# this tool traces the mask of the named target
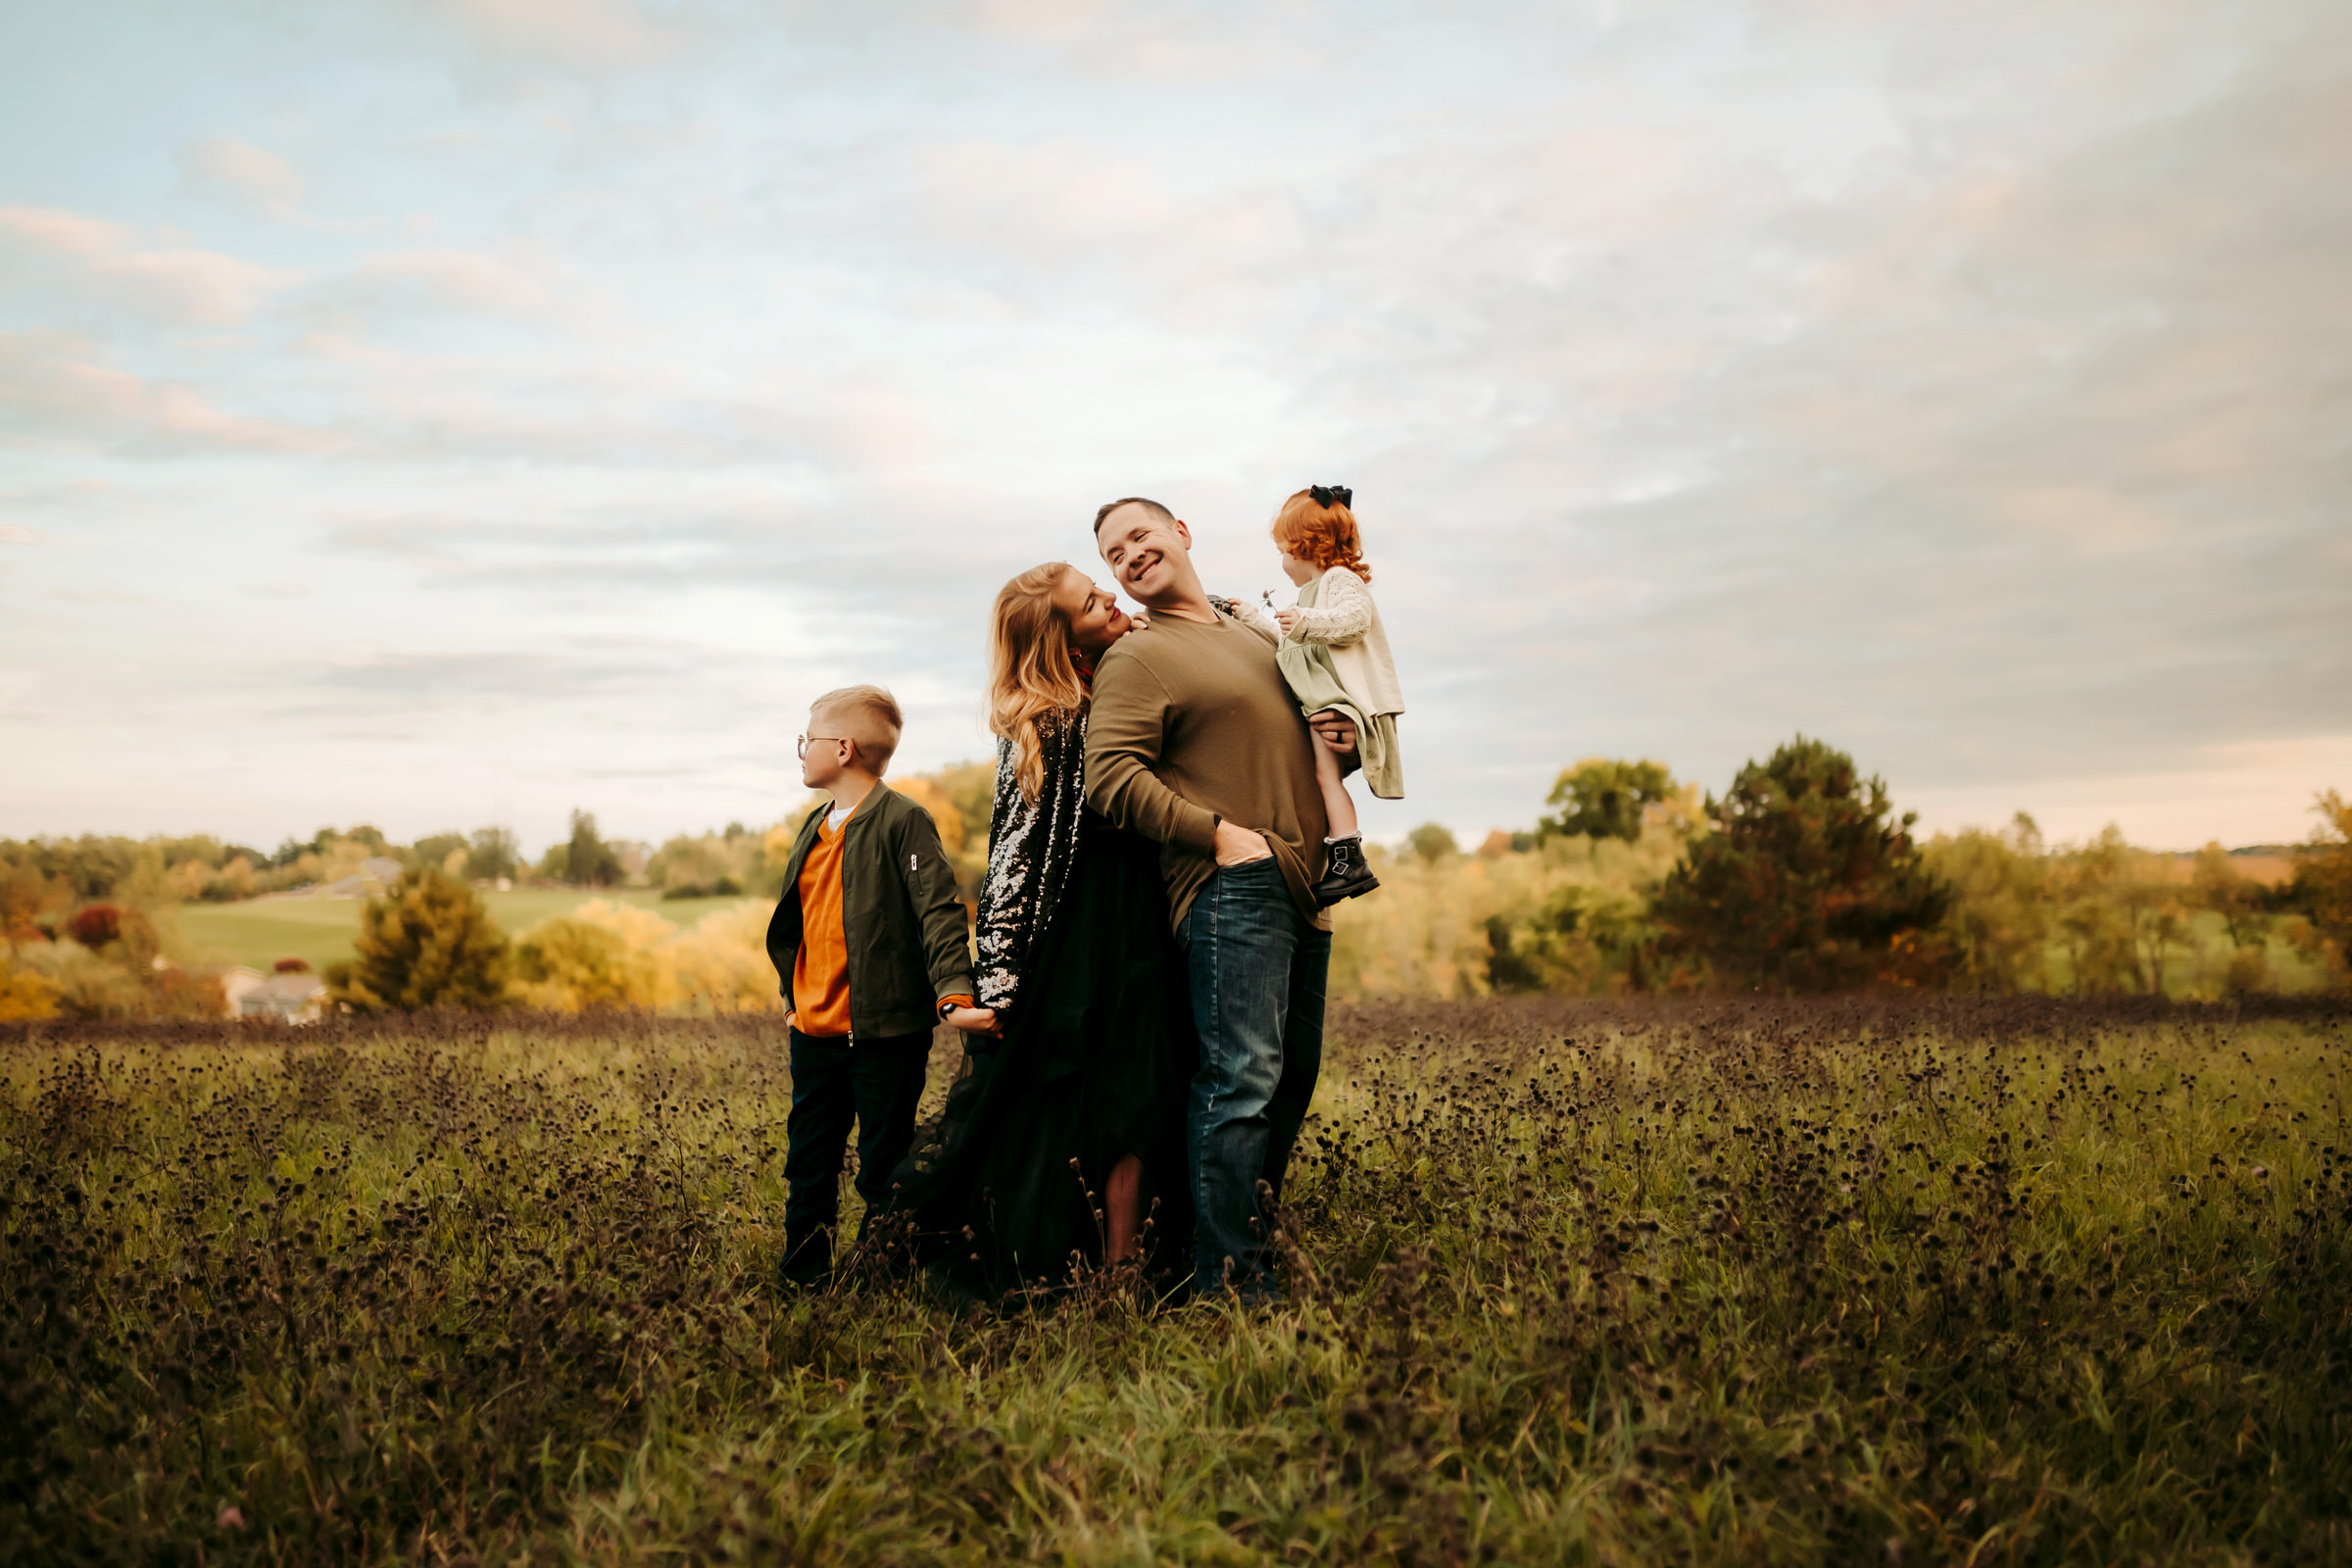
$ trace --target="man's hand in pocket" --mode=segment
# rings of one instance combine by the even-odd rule
[[[1220,819],[1214,830],[1215,860],[1219,866],[1233,866],[1270,858],[1273,851],[1260,833]]]

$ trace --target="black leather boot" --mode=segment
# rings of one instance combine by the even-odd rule
[[[1361,837],[1357,835],[1327,844],[1327,868],[1314,889],[1318,905],[1325,906],[1374,891],[1381,884],[1364,859]]]

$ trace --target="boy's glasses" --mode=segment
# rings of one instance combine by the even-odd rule
[[[803,735],[796,737],[796,752],[799,759],[805,761],[810,742],[820,742],[829,741],[839,744],[845,743],[847,738]]]

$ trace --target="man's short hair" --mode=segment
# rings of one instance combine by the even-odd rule
[[[810,706],[811,723],[821,721],[840,732],[837,738],[850,740],[856,745],[859,759],[876,776],[884,773],[898,746],[905,725],[902,712],[891,693],[877,685],[863,684],[834,690],[821,696]]]
[[[1162,504],[1151,499],[1138,496],[1132,496],[1105,504],[1099,509],[1095,518],[1094,529],[1098,539],[1102,525],[1110,514],[1123,507],[1131,505],[1139,505],[1149,509],[1171,522],[1177,520],[1171,510]]]

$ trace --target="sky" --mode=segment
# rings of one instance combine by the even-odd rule
[[[897,772],[989,755],[980,710],[988,603],[1006,576],[1054,558],[1090,569],[1095,506],[1144,493],[1187,518],[1210,588],[1250,598],[1283,582],[1265,524],[1307,482],[1350,484],[1404,691],[1405,801],[1367,805],[1368,832],[1531,826],[1557,772],[1585,756],[1653,757],[1711,790],[1798,732],[1845,748],[1930,828],[2000,824],[2024,808],[2057,841],[2118,825],[2156,848],[2300,840],[2316,790],[2352,787],[2352,18],[2340,0],[1682,3],[1116,5],[1104,0],[171,0],[0,1],[0,834],[210,831],[261,845],[365,819],[399,838],[504,821],[543,845],[582,807],[615,837],[771,821],[802,797],[792,748],[811,695],[856,680],[890,685],[909,715]]]

